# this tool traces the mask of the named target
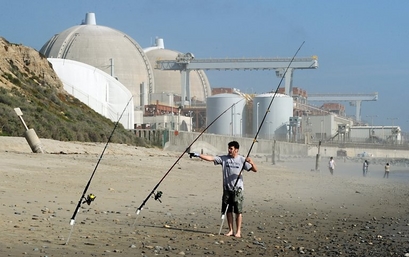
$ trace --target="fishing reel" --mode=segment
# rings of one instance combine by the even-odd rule
[[[85,199],[82,203],[82,204],[87,203],[89,205],[95,200],[96,196],[94,194],[90,193]]]
[[[163,192],[161,191],[157,191],[156,195],[154,192],[154,199],[160,201],[158,202],[162,203],[160,199],[162,196]]]

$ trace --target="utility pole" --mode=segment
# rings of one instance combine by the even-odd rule
[[[374,143],[374,135],[373,122],[373,118],[378,116],[376,115],[367,115],[366,117],[372,118],[371,119],[371,125],[370,134],[371,142]]]
[[[320,139],[318,146],[318,152],[316,156],[316,163],[315,170],[317,171],[321,170],[319,169],[320,153],[321,141]]]
[[[261,103],[257,102],[256,117],[256,132],[258,130],[259,126],[259,104]]]
[[[274,140],[273,143],[273,147],[272,151],[273,149],[272,154],[272,164],[275,165],[276,163],[275,159],[276,155],[276,140]]]
[[[392,126],[394,126],[394,121],[399,119],[395,117],[393,118],[387,118],[388,120],[392,120]]]

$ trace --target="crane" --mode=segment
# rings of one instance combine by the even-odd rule
[[[362,101],[377,101],[378,99],[378,92],[373,92],[375,93],[357,93],[349,94],[345,93],[335,94],[320,93],[314,94],[308,94],[308,96],[307,100],[309,101],[332,102],[349,101],[351,105],[356,107],[356,112],[355,116],[357,121],[361,121],[361,107]]]
[[[181,74],[182,101],[181,105],[184,106],[186,100],[189,101],[189,105],[191,105],[191,101],[189,79],[189,72],[192,70],[272,70],[276,70],[276,76],[285,78],[285,94],[292,96],[292,85],[293,69],[314,69],[318,68],[318,57],[316,56],[301,58],[237,58],[215,59],[196,59],[192,53],[187,53],[185,54],[179,54],[175,60],[158,60],[156,63],[156,69],[167,70],[179,70]],[[209,96],[209,92],[205,92],[205,96]]]

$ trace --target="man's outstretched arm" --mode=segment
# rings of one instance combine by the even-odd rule
[[[196,157],[198,157],[203,160],[210,161],[214,161],[214,156],[207,155],[196,153],[189,153],[189,157],[191,158]]]

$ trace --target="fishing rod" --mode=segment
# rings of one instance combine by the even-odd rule
[[[249,157],[254,145],[257,140],[259,134],[263,124],[264,123],[267,116],[270,111],[270,109],[278,91],[278,90],[282,83],[284,79],[287,72],[298,53],[304,44],[305,42],[304,40],[293,56],[285,70],[285,71],[279,82],[279,83],[268,106],[266,111],[260,124],[257,130],[254,138],[246,157],[245,160]],[[240,172],[238,175],[233,188],[235,192],[236,191],[236,187],[244,169],[245,161],[242,165]],[[222,220],[218,235],[219,234],[220,235],[223,225],[225,217],[226,214],[229,207],[229,203],[227,203],[226,208],[222,216]]]
[[[65,244],[67,245],[70,239],[71,235],[72,234],[76,216],[82,204],[86,203],[89,205],[95,200],[96,196],[92,193],[86,196],[87,191],[95,174],[101,160],[116,129],[117,128],[122,117],[129,104],[133,98],[133,96],[132,96],[127,103],[115,125],[108,139],[102,152],[90,177],[86,185],[82,194],[74,211],[70,221],[71,229],[70,233]]]
[[[243,100],[245,99],[243,98],[238,101],[234,103],[228,108],[225,110],[212,121],[191,143],[186,149],[178,158],[164,175],[151,191],[142,203],[137,209],[136,214],[139,215],[139,214],[143,208],[146,203],[151,197],[153,195],[155,200],[159,200],[160,202],[160,197],[163,195],[162,191],[155,192],[161,183],[183,156],[184,154],[189,152],[191,147],[202,135],[207,129],[211,126],[224,114],[230,109],[237,104]],[[134,224],[135,226],[136,218],[135,220]]]

